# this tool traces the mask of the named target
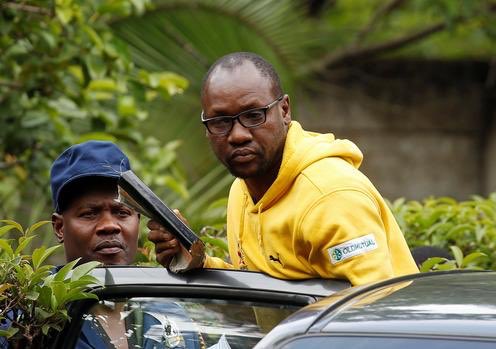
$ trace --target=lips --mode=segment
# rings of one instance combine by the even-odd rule
[[[124,250],[124,246],[120,241],[116,240],[106,240],[97,244],[95,248],[95,252],[102,254],[110,255],[111,254],[116,254]]]
[[[252,160],[257,156],[256,152],[250,149],[246,148],[240,148],[242,149],[237,149],[232,152],[230,157],[232,161],[239,162],[248,162]]]

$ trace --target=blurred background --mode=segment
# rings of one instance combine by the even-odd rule
[[[334,133],[337,138],[350,138],[364,153],[363,171],[386,198],[416,200],[431,196],[448,196],[459,200],[496,191],[496,1],[486,0],[174,0],[59,0],[0,0],[0,216],[28,224],[50,217],[51,207],[48,175],[51,162],[69,145],[89,139],[113,140],[129,154],[135,171],[170,207],[179,207],[197,231],[203,226],[211,226],[213,239],[221,234],[225,213],[225,198],[232,178],[216,161],[208,146],[200,119],[199,91],[203,75],[216,58],[234,51],[254,51],[269,60],[280,73],[284,88],[291,98],[294,117],[308,130]],[[50,242],[51,234],[47,234],[45,244]]]

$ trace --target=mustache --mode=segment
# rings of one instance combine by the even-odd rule
[[[96,245],[94,250],[97,251],[105,248],[109,248],[116,247],[120,248],[124,250],[125,248],[125,246],[121,241],[117,240],[113,239],[115,240],[104,240],[100,242]]]

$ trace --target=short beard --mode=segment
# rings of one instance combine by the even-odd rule
[[[269,168],[269,164],[265,160],[256,170],[254,173],[251,173],[247,174],[243,171],[237,171],[235,167],[231,166],[228,164],[226,164],[226,167],[231,174],[237,178],[246,179],[262,176],[264,176],[267,172]]]
[[[272,176],[277,177],[282,161],[282,154],[283,148],[278,153],[273,162],[269,162],[266,158],[263,158],[260,164],[256,170],[252,173],[248,174],[242,171],[238,171],[232,166],[227,163],[225,165],[229,172],[234,176],[243,180],[255,178],[259,178],[267,176]]]

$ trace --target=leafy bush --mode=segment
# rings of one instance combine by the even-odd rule
[[[55,273],[55,266],[46,264],[46,259],[62,245],[47,248],[43,246],[34,250],[32,255],[23,254],[27,246],[35,237],[32,233],[41,226],[51,222],[43,221],[34,224],[25,230],[16,222],[9,220],[0,220],[5,225],[0,228],[0,320],[1,324],[0,335],[0,341],[7,338],[14,347],[30,348],[34,347],[41,348],[46,347],[43,342],[51,331],[60,331],[69,319],[66,307],[69,302],[80,299],[97,298],[94,294],[86,292],[89,286],[98,284],[98,280],[88,273],[101,263],[90,262],[76,266],[78,260],[68,263]],[[16,230],[21,235],[15,240],[2,238],[10,230]]]
[[[491,193],[488,198],[475,196],[470,200],[460,202],[452,198],[444,197],[436,198],[430,197],[422,201],[407,201],[399,198],[390,205],[410,247],[425,246],[437,246],[450,251],[455,259],[446,264],[442,260],[430,261],[427,269],[460,268],[479,268],[496,270],[496,193]]]
[[[0,2],[0,91],[0,189],[0,216],[9,216],[22,223],[34,222],[50,215],[49,170],[52,162],[67,146],[90,139],[115,141],[128,155],[135,171],[171,207],[180,209],[190,221],[194,230],[199,232],[203,226],[217,223],[218,218],[202,217],[208,210],[207,206],[230,179],[216,170],[190,187],[177,157],[178,141],[162,142],[144,133],[140,127],[147,116],[150,105],[158,101],[168,101],[173,96],[182,93],[188,86],[187,79],[168,71],[160,71],[156,64],[154,70],[136,66],[128,53],[127,45],[113,34],[110,24],[114,19],[139,16],[153,5],[151,0],[88,1],[78,0],[30,0]],[[51,233],[41,238],[41,245],[51,245],[55,242]],[[60,254],[56,253],[51,259],[61,259]],[[161,121],[160,128],[168,126]],[[191,211],[185,212],[191,206]]]
[[[166,71],[151,71],[137,67],[131,60],[126,45],[113,34],[108,23],[117,16],[121,18],[134,15],[141,15],[150,4],[151,0],[126,0],[112,1],[90,0],[30,0],[26,1],[0,1],[0,10],[0,124],[0,215],[13,217],[22,222],[32,222],[45,215],[49,196],[48,173],[53,160],[68,146],[91,139],[115,141],[127,151],[136,155],[132,162],[138,167],[146,167],[147,163],[140,163],[142,153],[154,151],[159,153],[155,157],[170,158],[170,147],[157,146],[157,141],[141,133],[138,128],[146,117],[149,103],[181,93],[188,85],[188,81],[179,75]],[[34,202],[30,200],[33,196],[39,198]]]

